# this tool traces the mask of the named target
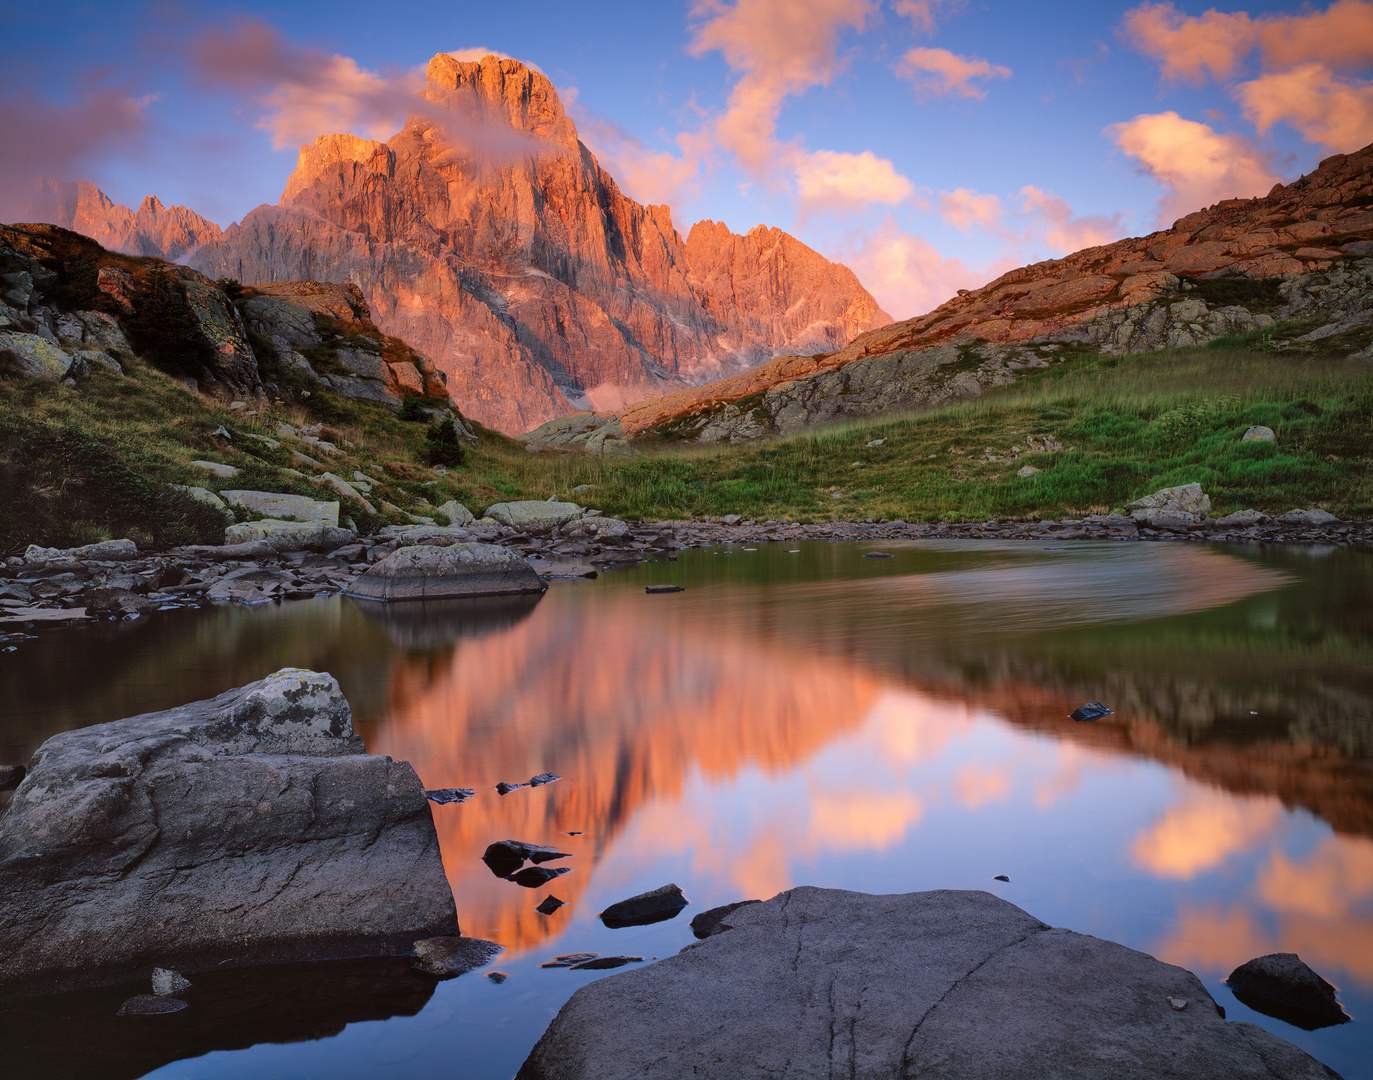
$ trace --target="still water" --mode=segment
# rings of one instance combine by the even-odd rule
[[[412,761],[426,787],[473,786],[476,798],[433,810],[463,932],[503,943],[501,984],[475,973],[435,985],[397,960],[200,977],[192,1009],[164,1019],[155,1040],[110,1017],[128,988],[0,1008],[0,1038],[33,1046],[34,1075],[181,1079],[510,1078],[559,1006],[581,984],[612,973],[540,969],[540,962],[571,951],[667,956],[689,942],[692,913],[806,884],[882,893],[941,888],[989,889],[1049,923],[1115,940],[1196,971],[1232,1019],[1250,1020],[1301,1046],[1351,1080],[1373,1076],[1373,557],[1343,550],[1212,548],[1195,545],[926,541],[884,544],[736,544],[696,550],[590,581],[557,581],[542,599],[450,605],[416,619],[361,608],[345,598],[167,613],[145,622],[43,632],[0,658],[0,763],[25,760],[43,739],[61,730],[201,699],[291,665],[332,672],[341,682],[369,750]],[[1351,1023],[1310,1033],[1246,1009],[1221,982],[1238,963],[1272,951],[1295,951],[1337,987]],[[561,847],[574,871],[535,891],[495,878],[478,859],[488,842],[508,838]],[[692,902],[677,920],[609,931],[594,916],[611,902],[674,881]],[[561,782],[498,797],[494,784],[557,771]],[[1066,713],[1093,697],[1116,710],[1097,724],[1071,722]],[[533,909],[551,892],[569,903],[549,917]],[[645,595],[651,583],[682,583],[682,594]]]

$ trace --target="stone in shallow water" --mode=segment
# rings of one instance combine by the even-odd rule
[[[571,965],[569,970],[595,970],[612,969],[636,962],[642,962],[644,958],[640,956],[617,955],[613,956],[602,956]]]
[[[695,916],[691,921],[690,925],[694,935],[700,940],[732,928],[731,926],[723,921],[731,913],[743,906],[760,903],[758,900],[746,900],[712,908]]]
[[[431,801],[441,805],[456,803],[461,803],[475,796],[475,789],[457,788],[444,788],[442,789],[432,789],[425,792],[427,798]]]
[[[151,955],[168,966],[263,958],[357,955],[419,935],[456,931],[456,916],[424,790],[410,764],[367,753],[352,727],[351,711],[332,675],[285,668],[273,675],[210,700],[55,735],[38,749],[28,781],[11,796],[0,831],[0,983],[46,986],[87,985],[141,969]]]
[[[677,884],[669,884],[610,905],[599,916],[608,929],[639,925],[645,925],[673,918],[689,903]]]
[[[880,896],[802,886],[733,913],[731,932],[714,935],[654,964],[598,980],[578,990],[559,1013],[519,1071],[519,1080],[625,1080],[635,1077],[723,1080],[784,1074],[791,1080],[912,1077],[940,1080],[1078,1080],[1332,1080],[1335,1074],[1306,1054],[1252,1024],[1223,1021],[1202,983],[1189,972],[1113,943],[1045,925],[1015,906],[984,892],[945,891]],[[1169,997],[1193,1002],[1183,1012],[1172,1009]]]
[[[1090,700],[1069,714],[1070,718],[1079,722],[1087,721],[1093,722],[1105,716],[1112,715],[1112,710],[1100,702],[1094,700]]]
[[[536,906],[535,910],[544,915],[550,915],[558,910],[560,907],[565,906],[565,902],[553,895],[549,895]]]
[[[491,941],[457,935],[447,935],[415,941],[413,951],[416,968],[441,977],[454,977],[483,966],[503,950],[503,946]]]
[[[539,866],[530,866],[511,874],[508,879],[526,888],[538,888],[557,877],[571,872],[572,868],[564,867],[555,868]]]
[[[1258,1011],[1278,1018],[1308,1030],[1345,1023],[1351,1020],[1338,1003],[1334,987],[1292,953],[1276,953],[1255,958],[1232,971],[1225,982],[1241,1002]]]
[[[387,601],[432,600],[544,592],[548,587],[523,558],[513,551],[499,545],[460,542],[447,546],[421,545],[403,547],[379,561],[349,587],[349,594],[360,598]]]
[[[550,961],[541,964],[540,968],[550,968],[569,967],[593,958],[600,954],[593,952],[584,952],[582,953],[565,954],[556,956]]]

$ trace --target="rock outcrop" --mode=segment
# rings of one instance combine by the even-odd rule
[[[136,256],[153,256],[177,262],[203,244],[219,237],[222,231],[219,226],[184,206],[165,207],[155,196],[148,195],[136,210],[116,203],[89,181],[61,182],[55,177],[45,177],[39,183],[29,220],[57,225],[90,237],[109,250]]]
[[[532,443],[582,447],[602,433],[628,439],[648,433],[702,441],[739,441],[792,432],[813,424],[931,406],[1011,382],[1027,370],[1047,367],[1075,348],[1120,355],[1204,344],[1213,339],[1272,330],[1274,342],[1344,344],[1343,352],[1373,360],[1373,249],[1373,151],[1373,147],[1324,160],[1316,171],[1261,198],[1229,200],[1181,218],[1171,228],[1013,270],[978,290],[966,290],[928,314],[864,333],[839,350],[811,355],[786,355],[724,380],[592,415],[576,415],[529,434]]]
[[[1047,1077],[1127,1080],[1272,1078],[1332,1080],[1337,1075],[1298,1049],[1252,1024],[1225,1021],[1201,981],[1189,972],[1111,942],[1047,926],[1016,907],[987,893],[945,891],[884,896],[802,887],[732,912],[731,927],[652,965],[581,987],[565,1005],[519,1071],[519,1080],[609,1080],[634,1076],[718,1078],[753,1076],[869,1080],[910,1077],[1009,1080]]]
[[[848,269],[829,262],[784,232],[760,226],[741,238],[711,221],[698,224],[683,242],[665,206],[643,206],[626,197],[583,144],[549,80],[519,62],[490,56],[471,64],[439,53],[429,64],[425,97],[401,132],[385,143],[344,135],[322,136],[303,150],[278,207],[261,206],[196,252],[191,263],[209,274],[260,284],[295,279],[359,283],[377,325],[428,354],[447,374],[454,399],[475,419],[514,434],[587,406],[607,409],[743,370],[783,352],[830,350],[889,319]]]
[[[415,938],[458,931],[425,791],[410,764],[367,754],[352,728],[351,710],[331,675],[286,668],[259,682],[180,708],[65,732],[44,742],[0,819],[0,984],[6,993],[25,987],[104,983],[159,964],[183,971],[296,957],[364,955],[409,947]]]

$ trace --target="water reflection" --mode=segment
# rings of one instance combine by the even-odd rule
[[[370,750],[413,761],[427,787],[476,787],[473,801],[433,809],[464,931],[500,940],[521,1006],[492,997],[470,976],[439,988],[441,1010],[506,1027],[500,1044],[462,1045],[476,1075],[509,1076],[574,983],[537,973],[545,954],[586,949],[664,955],[690,940],[679,920],[636,931],[605,931],[592,917],[610,902],[675,879],[696,906],[770,895],[797,883],[893,892],[942,887],[994,889],[1046,920],[1126,942],[1197,971],[1223,1001],[1222,976],[1262,952],[1296,951],[1337,985],[1357,1023],[1309,1036],[1238,1009],[1353,1076],[1373,1076],[1373,1049],[1361,1018],[1373,1002],[1373,559],[1352,553],[1226,552],[1190,545],[1066,544],[1056,552],[1019,544],[951,542],[885,546],[893,560],[864,560],[855,545],[806,544],[796,556],[772,546],[726,558],[705,550],[588,582],[558,582],[542,599],[408,614],[334,598],[263,610],[221,609],[139,627],[82,631],[95,682],[69,679],[70,655],[59,631],[24,646],[24,663],[0,669],[13,710],[0,727],[7,760],[20,760],[53,731],[208,696],[291,663],[331,671],[340,679]],[[560,847],[574,871],[535,891],[494,878],[479,861],[487,843],[508,838]],[[456,1021],[434,1022],[422,1046],[407,1045],[406,1072],[451,1060]],[[387,1035],[349,1030],[337,1047],[377,1046],[358,1060],[392,1060]],[[333,1075],[350,1054],[339,1048],[309,1068],[296,1055],[291,1075]],[[493,785],[548,771],[563,781],[498,797]],[[1066,716],[1089,697],[1108,702],[1116,715],[1092,725]],[[547,917],[533,909],[550,892],[570,903]],[[650,583],[686,583],[686,593],[646,597]],[[210,1062],[176,1076],[232,1075]]]

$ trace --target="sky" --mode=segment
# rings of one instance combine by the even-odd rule
[[[260,203],[277,203],[302,143],[338,130],[384,139],[400,129],[428,59],[441,51],[472,59],[489,51],[534,65],[553,82],[586,143],[627,194],[644,203],[668,203],[679,232],[708,217],[742,233],[759,224],[781,227],[854,271],[894,318],[912,317],[1015,266],[1166,226],[1179,216],[1224,198],[1255,196],[1312,170],[1321,159],[1373,143],[1373,0],[1224,4],[1058,0],[669,0],[488,3],[443,0],[145,3],[0,0],[0,221],[21,219],[37,176],[91,180],[117,202],[135,207],[149,193],[227,226]]]

